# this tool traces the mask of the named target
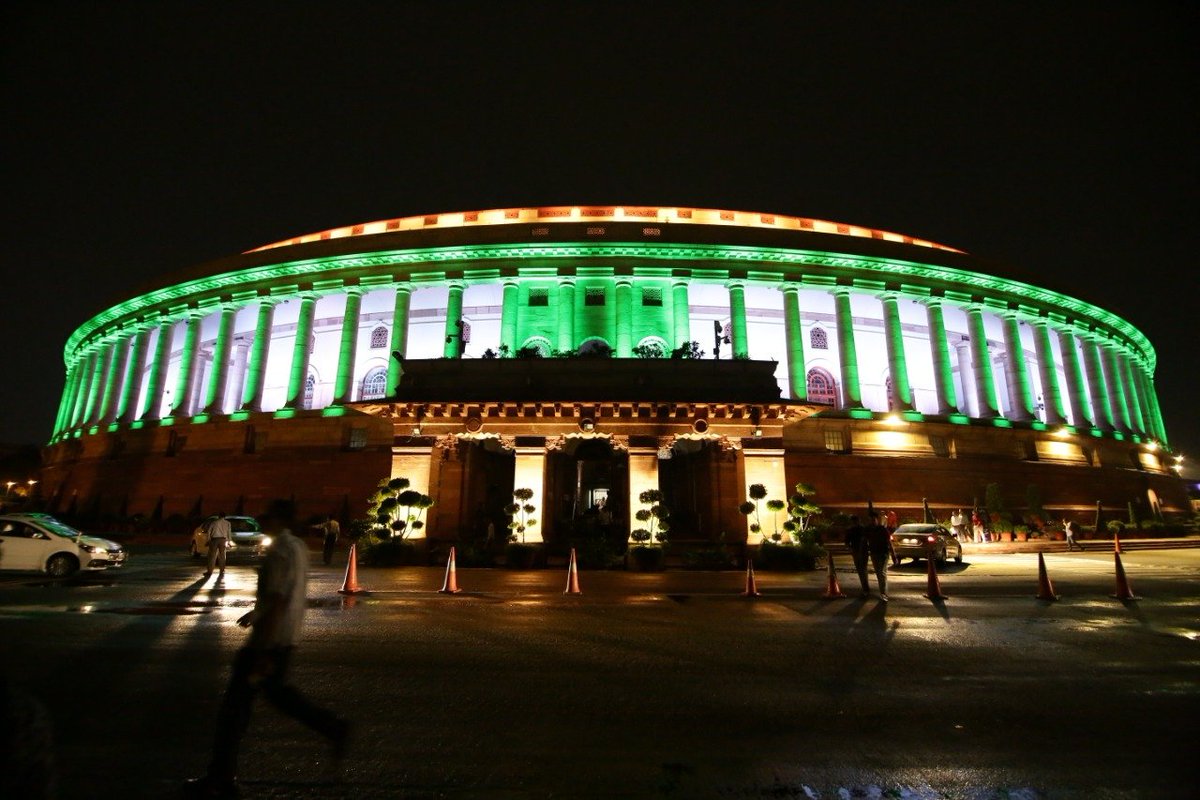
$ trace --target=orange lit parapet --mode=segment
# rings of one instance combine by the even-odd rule
[[[823,220],[755,212],[673,207],[617,206],[554,206],[533,208],[516,208],[435,214],[383,220],[346,226],[303,235],[265,245],[245,252],[257,252],[275,248],[341,238],[434,228],[455,228],[472,226],[564,221],[640,221],[662,223],[717,225],[795,230],[876,239],[958,253],[963,251],[940,244],[895,233]]]

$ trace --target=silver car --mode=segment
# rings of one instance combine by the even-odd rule
[[[47,514],[39,513],[0,514],[0,570],[37,571],[56,577],[65,577],[80,571],[94,572],[120,568],[126,563],[126,552],[120,544],[100,537],[89,536]]]
[[[898,561],[904,558],[910,558],[914,560],[934,558],[939,565],[944,565],[949,557],[953,557],[956,563],[962,563],[963,557],[962,545],[952,533],[940,525],[932,524],[905,524],[899,526],[891,535],[894,550]]]
[[[262,556],[271,543],[271,538],[263,533],[256,519],[249,516],[225,516],[230,525],[232,535],[227,545],[227,555],[241,554],[256,557]],[[189,544],[189,552],[196,559],[207,553],[208,544],[207,527],[217,517],[212,515],[199,525],[194,531]]]

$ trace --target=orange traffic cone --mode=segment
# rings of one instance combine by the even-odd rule
[[[1048,576],[1047,570],[1045,564],[1043,554],[1039,552],[1038,559],[1039,586],[1036,598],[1040,600],[1053,601],[1059,599]]]
[[[742,596],[749,597],[756,597],[761,596],[757,589],[752,560],[748,559],[747,566],[745,590],[742,592]]]
[[[456,567],[456,548],[452,546],[450,549],[443,586],[438,593],[444,593],[451,594],[460,592],[457,582]]]
[[[366,592],[358,583],[357,577],[356,554],[356,543],[352,543],[349,551],[346,571],[343,585],[339,593],[345,595],[352,595]]]
[[[1119,535],[1119,531],[1114,531],[1114,553],[1121,554],[1121,549]]]
[[[566,588],[563,594],[581,594],[578,577],[578,573],[575,548],[571,548],[569,562]]]
[[[935,559],[931,557],[927,559],[928,564],[927,579],[927,591],[924,596],[931,600],[936,601],[947,599],[949,598],[942,593],[936,568]]]
[[[1120,553],[1119,551],[1114,554],[1115,564],[1116,586],[1115,592],[1110,596],[1123,601],[1140,599],[1132,593],[1132,591],[1124,571]]]
[[[826,599],[840,599],[846,597],[840,587],[836,574],[832,554],[827,559],[828,568],[827,587],[822,597]]]

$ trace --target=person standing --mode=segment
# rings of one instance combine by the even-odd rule
[[[203,577],[207,578],[211,576],[215,566],[219,568],[219,577],[223,577],[226,564],[228,542],[232,532],[230,524],[223,511],[207,524],[208,553],[207,568]]]
[[[868,555],[867,550],[866,531],[860,524],[857,516],[853,516],[845,537],[845,543],[850,553],[861,584],[861,597],[869,597],[869,587],[867,573],[867,563]]]
[[[348,742],[350,723],[332,712],[314,704],[287,682],[287,671],[300,637],[307,601],[306,590],[308,551],[303,542],[291,533],[294,511],[290,501],[276,501],[263,521],[264,530],[273,538],[272,546],[264,557],[259,574],[254,608],[238,620],[239,626],[252,628],[248,641],[235,656],[231,676],[218,715],[211,762],[205,776],[189,780],[185,785],[186,796],[200,798],[233,798],[239,796],[236,778],[239,745],[248,725],[255,696],[261,690],[269,702],[282,712],[320,733],[330,741],[335,762],[340,762]]]
[[[895,553],[890,533],[886,527],[880,523],[878,518],[874,517],[866,530],[866,543],[878,584],[880,599],[887,603],[889,599],[887,592],[887,573],[889,562],[895,561]],[[864,586],[866,581],[864,574]]]
[[[984,529],[983,522],[978,509],[973,509],[971,517],[972,532],[975,543],[982,543],[984,536]]]
[[[1064,531],[1069,552],[1077,548],[1081,551],[1083,551],[1081,544],[1077,543],[1074,538],[1075,534],[1074,523],[1071,521],[1063,519]]]
[[[336,545],[340,538],[340,523],[329,514],[324,523],[318,526],[323,530],[323,562],[326,566],[331,564],[332,558]]]
[[[951,516],[950,520],[951,528],[953,535],[961,542],[966,540],[966,527],[964,514],[961,509],[956,509]]]

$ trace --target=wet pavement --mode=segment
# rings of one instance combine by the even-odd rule
[[[438,594],[444,575],[439,567],[358,571],[368,595],[341,597],[342,568],[313,565],[306,636],[293,665],[296,685],[357,723],[354,745],[343,776],[332,775],[324,743],[260,703],[243,750],[241,777],[246,798],[710,798],[1175,798],[1196,796],[1195,740],[1200,728],[1200,550],[1125,552],[1122,562],[1138,601],[1115,601],[1112,553],[1049,553],[1044,557],[1060,601],[1038,601],[1036,554],[976,552],[939,575],[945,602],[930,602],[924,563],[892,570],[889,604],[875,597],[823,600],[826,573],[756,573],[760,599],[742,598],[742,572],[581,572],[582,595],[564,596],[566,571],[457,570],[460,595]],[[174,550],[135,546],[125,574],[61,582],[18,576],[0,577],[0,635],[5,673],[45,702],[54,719],[61,798],[175,798],[181,778],[200,773],[206,764],[216,709],[233,654],[246,635],[234,622],[253,603],[254,568],[238,563],[220,584]],[[845,592],[856,596],[857,579],[840,559],[838,577]]]

